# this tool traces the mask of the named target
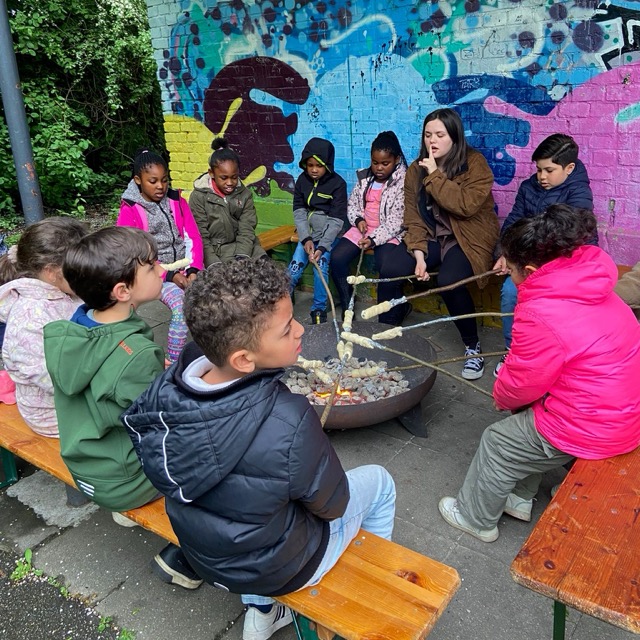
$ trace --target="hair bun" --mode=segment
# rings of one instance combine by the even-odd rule
[[[211,144],[211,148],[215,151],[219,149],[223,149],[228,147],[228,142],[226,138],[222,137],[217,137],[215,138],[214,138]]]
[[[8,251],[7,256],[10,262],[14,265],[16,265],[18,260],[18,248],[17,244],[15,244],[10,247]]]

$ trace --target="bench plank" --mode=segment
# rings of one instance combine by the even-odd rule
[[[640,556],[637,549],[640,538],[640,490],[637,485],[640,474],[640,448],[628,454],[598,461],[578,459],[511,565],[512,578],[520,584],[568,606],[637,634],[640,630]]]
[[[460,580],[456,570],[402,546],[361,530],[333,569],[316,585],[276,599],[348,640],[416,640],[425,638],[458,589]]]
[[[322,626],[349,640],[420,640],[426,637],[458,589],[460,580],[456,570],[402,546],[361,530],[336,565],[318,585],[277,599]],[[58,440],[41,436],[32,432],[24,422],[15,406],[0,405],[0,446],[73,486],[73,481],[60,455]],[[165,511],[164,498],[124,514],[145,528],[174,543],[179,544]]]
[[[292,237],[295,233],[295,225],[284,225],[279,227],[267,230],[257,234],[258,239],[263,249],[266,251],[273,249],[283,244],[287,244],[292,241]]]
[[[26,461],[43,470],[69,485],[75,487],[72,477],[60,455],[59,440],[55,438],[47,438],[34,433],[25,423],[18,410],[16,405],[0,405],[0,446]],[[178,544],[178,540],[172,528],[164,507],[164,497],[139,508],[123,512],[126,516],[168,541]]]

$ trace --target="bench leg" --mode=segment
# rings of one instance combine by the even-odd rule
[[[292,611],[295,631],[298,640],[327,640],[328,638],[332,638],[332,640],[344,640],[323,627],[317,628],[316,623],[298,613]]]
[[[566,607],[563,603],[554,600],[554,612],[553,635],[553,640],[564,640],[565,636]]]
[[[14,483],[18,480],[17,470],[14,456],[10,451],[0,448],[0,465],[2,469],[2,473],[4,480],[0,481],[0,488],[6,487]]]

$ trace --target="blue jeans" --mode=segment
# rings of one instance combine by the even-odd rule
[[[309,258],[305,250],[303,245],[299,242],[296,247],[294,254],[288,268],[291,280],[291,293],[293,292],[309,262]],[[311,311],[326,311],[328,299],[328,295],[324,287],[316,269],[314,267],[314,278],[313,303]],[[329,265],[331,252],[337,241],[335,241],[329,251],[325,251],[318,261],[318,264],[327,285],[329,284]],[[314,248],[318,244],[314,242]]]
[[[517,288],[510,276],[507,276],[503,284],[501,291],[501,313],[513,313],[517,302]],[[502,329],[506,348],[510,349],[512,338],[513,316],[509,316],[507,317],[502,317]]]
[[[361,528],[369,532],[390,540],[394,524],[396,492],[393,477],[380,465],[365,465],[346,472],[349,485],[350,499],[343,516],[330,522],[330,537],[324,556],[315,573],[303,588],[317,584],[322,578],[337,562]],[[267,605],[272,603],[274,599],[264,596],[243,594],[241,597],[243,604]]]

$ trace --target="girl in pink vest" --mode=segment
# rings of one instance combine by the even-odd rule
[[[194,280],[198,271],[203,268],[203,250],[201,237],[188,204],[179,191],[169,188],[168,166],[164,158],[155,152],[144,149],[138,152],[134,158],[133,177],[123,194],[117,225],[136,227],[149,232],[155,238],[158,248],[158,258],[161,263],[168,264],[188,260],[184,267],[166,271],[161,300],[171,311],[168,338],[167,358],[172,363],[176,361],[186,342],[187,330],[183,312],[184,291]]]

